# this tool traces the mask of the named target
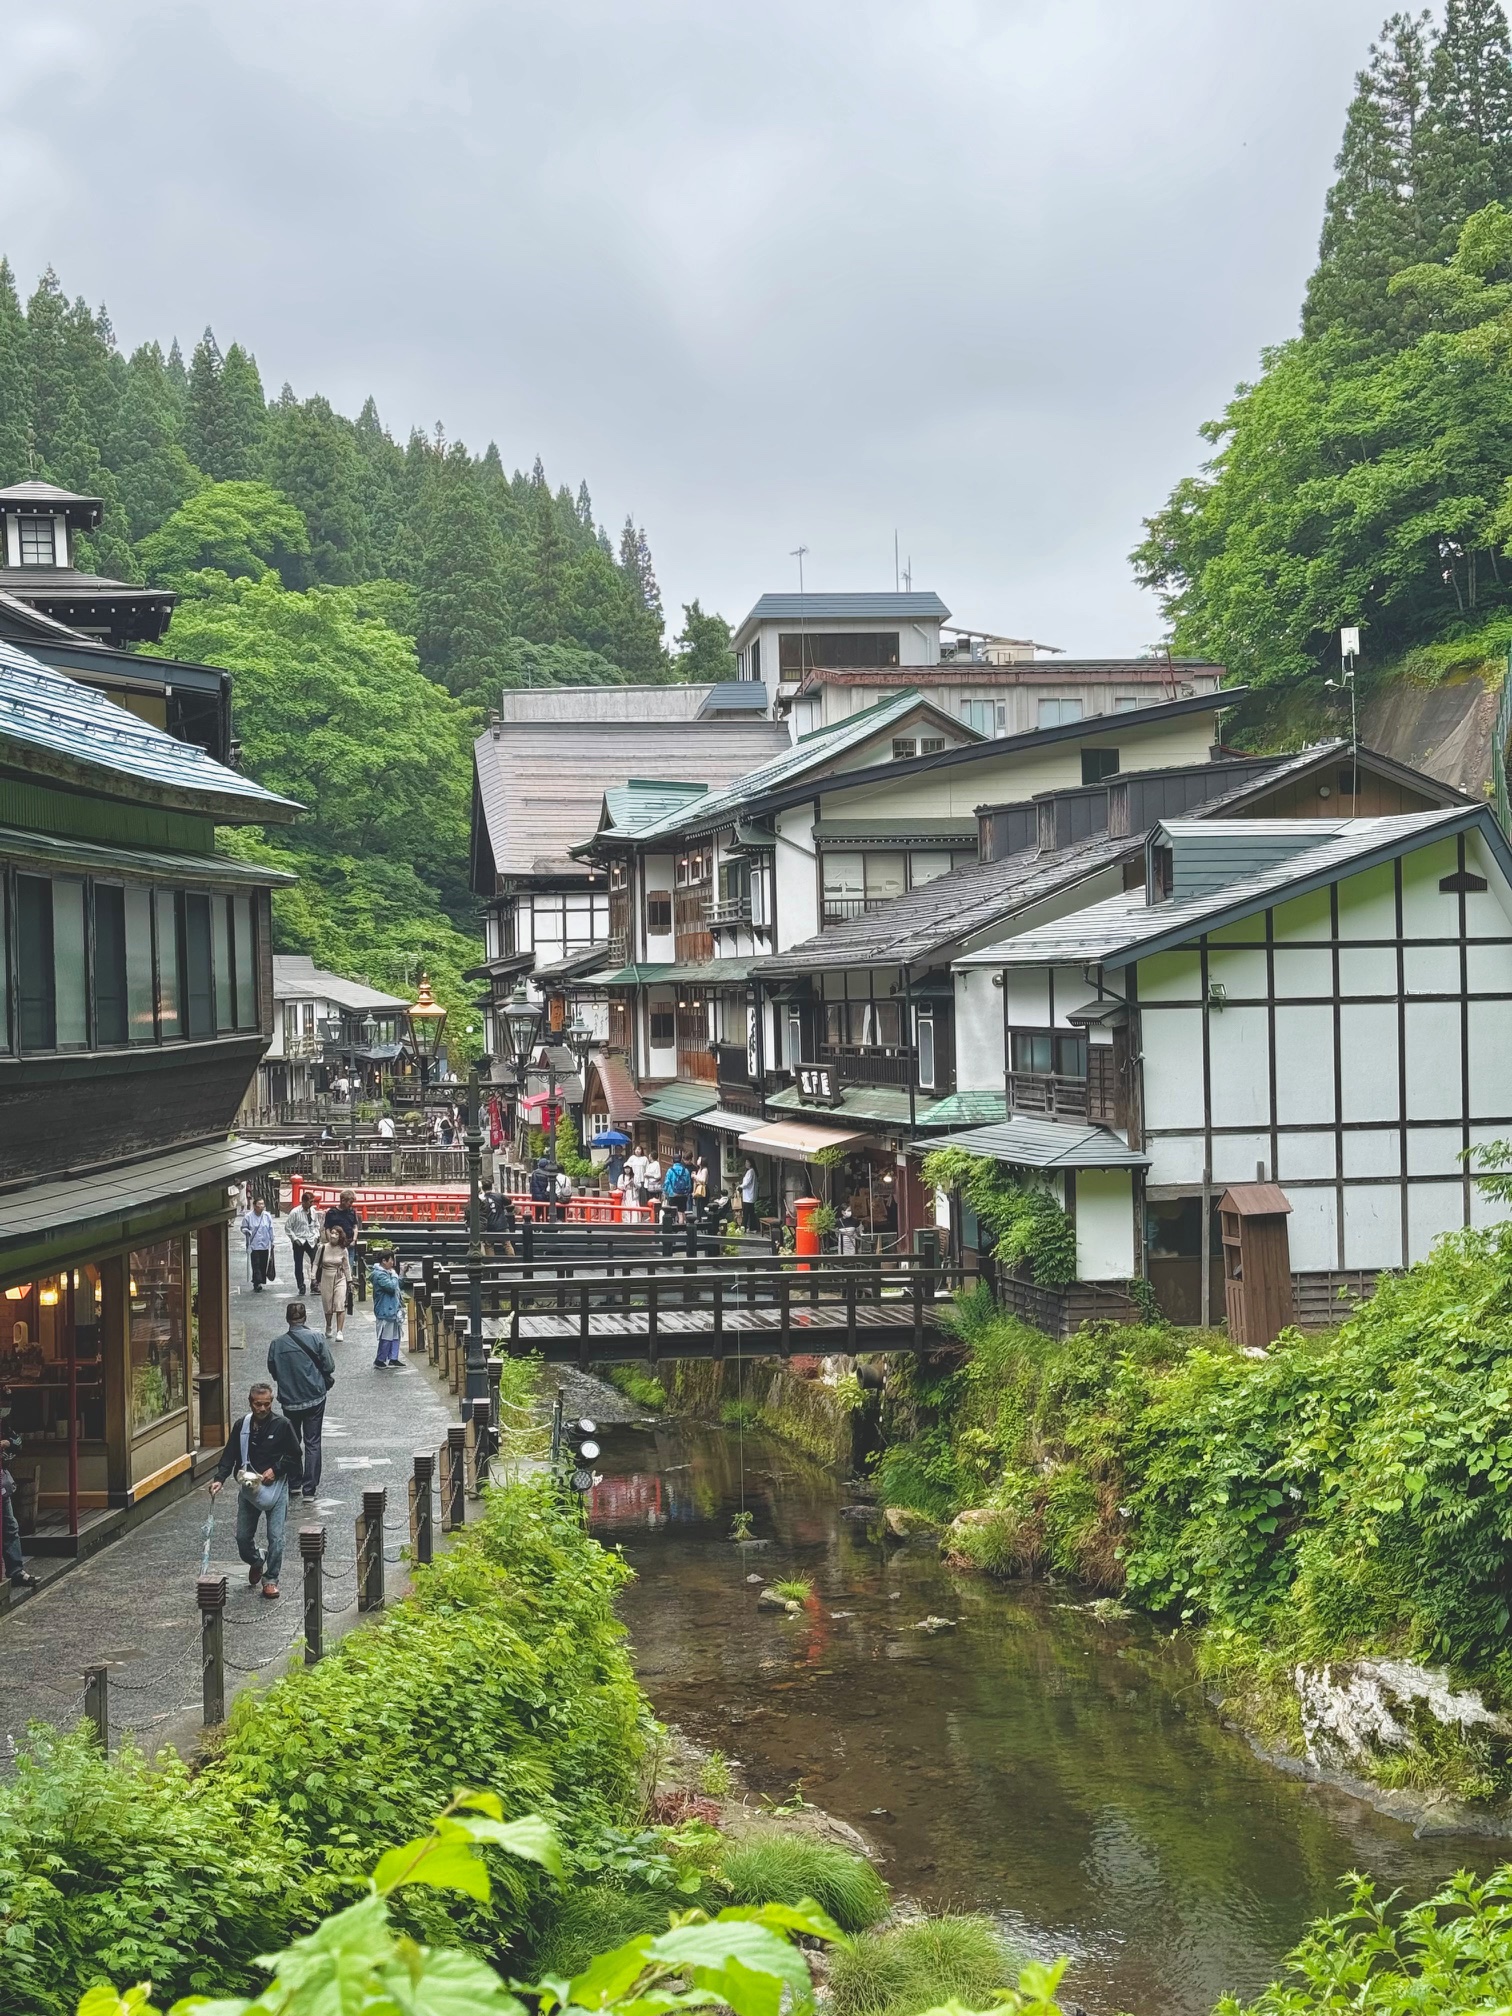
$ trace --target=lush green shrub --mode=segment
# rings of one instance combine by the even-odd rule
[[[995,1257],[1011,1268],[1027,1263],[1035,1283],[1051,1286],[1069,1284],[1076,1276],[1076,1241],[1074,1225],[1044,1180],[1014,1178],[1003,1164],[956,1149],[938,1149],[923,1157],[920,1176],[926,1186],[964,1194],[982,1223],[996,1236]]]
[[[510,1810],[549,1814],[569,1847],[623,1816],[635,1803],[644,1711],[612,1605],[628,1570],[591,1540],[544,1480],[492,1492],[483,1514],[431,1568],[416,1571],[414,1593],[334,1648],[322,1662],[237,1701],[219,1754],[194,1778],[173,1760],[156,1772],[130,1753],[108,1764],[80,1738],[36,1737],[33,1757],[0,1792],[0,1944],[5,1950],[5,2016],[54,2016],[101,1974],[153,1978],[161,1994],[248,1982],[257,1956],[308,1925],[362,1877],[369,1840],[414,1834],[465,1780],[489,1784]],[[405,1893],[406,1923],[433,1940],[461,1937],[499,1954],[526,1928],[541,1878],[511,1860],[499,1864],[488,1905],[425,1889]]]
[[[870,1863],[839,1848],[775,1829],[755,1830],[723,1853],[720,1872],[736,1904],[769,1902],[795,1905],[808,1898],[818,1902],[845,1931],[859,1931],[877,1922],[889,1908],[887,1887]]]
[[[835,2016],[917,2016],[952,2001],[978,2010],[989,2005],[1015,1965],[990,1920],[979,1916],[947,1916],[862,1935],[831,1954],[830,2003]]]
[[[615,1364],[602,1368],[611,1383],[639,1406],[651,1411],[659,1411],[666,1407],[668,1399],[667,1389],[660,1379],[633,1365]]]

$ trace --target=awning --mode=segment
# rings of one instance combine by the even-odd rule
[[[1091,1123],[1064,1123],[1017,1114],[1005,1122],[983,1126],[915,1144],[918,1153],[951,1148],[1020,1168],[1045,1169],[1141,1168],[1149,1166],[1150,1157],[1132,1149],[1110,1129]]]
[[[675,1124],[691,1121],[708,1109],[717,1105],[717,1094],[712,1087],[680,1081],[669,1081],[644,1099],[643,1117]]]
[[[756,1153],[799,1161],[809,1161],[821,1150],[865,1145],[871,1138],[867,1134],[809,1123],[779,1122],[758,1127],[741,1135],[739,1145]]]
[[[185,1227],[184,1208],[204,1192],[219,1190],[218,1206],[224,1210],[226,1188],[248,1176],[298,1159],[302,1147],[222,1139],[174,1150],[114,1168],[40,1183],[0,1197],[0,1274],[12,1281],[78,1263],[94,1252],[150,1233],[162,1238]]]
[[[740,1136],[754,1125],[753,1115],[737,1113],[716,1107],[695,1115],[689,1124],[698,1129],[706,1129]]]
[[[627,1060],[619,1053],[605,1052],[592,1056],[588,1065],[588,1075],[597,1079],[605,1104],[605,1110],[612,1121],[622,1123],[632,1120],[643,1112],[643,1101],[633,1082]]]

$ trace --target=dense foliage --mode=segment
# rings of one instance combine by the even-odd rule
[[[1177,650],[1215,656],[1247,680],[1272,689],[1301,687],[1318,698],[1341,624],[1364,625],[1366,661],[1375,669],[1415,651],[1409,671],[1426,677],[1503,656],[1512,632],[1512,567],[1502,566],[1512,528],[1506,484],[1512,472],[1512,293],[1512,58],[1500,0],[1451,0],[1436,37],[1426,17],[1392,16],[1357,83],[1299,337],[1264,352],[1262,371],[1202,433],[1216,452],[1202,472],[1179,483],[1133,558],[1141,580],[1160,592]]]
[[[151,341],[122,357],[105,311],[67,300],[50,269],[22,308],[9,266],[0,259],[0,485],[34,475],[104,500],[103,525],[77,552],[79,563],[118,578],[170,585],[183,595],[161,650],[235,671],[235,725],[249,774],[307,804],[311,816],[266,857],[311,876],[311,885],[276,899],[276,945],[403,994],[424,966],[452,1015],[450,1052],[466,1056],[467,994],[459,973],[482,957],[466,880],[469,752],[485,706],[508,686],[732,677],[728,624],[689,603],[675,653],[665,649],[662,600],[645,531],[628,518],[616,544],[596,519],[587,487],[551,489],[540,461],[508,474],[494,443],[479,456],[437,431],[394,441],[370,400],[352,421],[319,396],[266,399],[255,359],[236,343],[223,352],[208,329],[189,360]]]
[[[939,1149],[924,1157],[920,1174],[925,1187],[962,1195],[995,1238],[994,1257],[1009,1269],[1027,1265],[1034,1281],[1043,1286],[1062,1286],[1074,1280],[1076,1273],[1075,1227],[1045,1182],[1015,1178],[1004,1164],[957,1149]]]
[[[627,1571],[590,1539],[545,1483],[492,1493],[485,1514],[429,1569],[416,1570],[414,1593],[369,1627],[348,1636],[315,1668],[297,1668],[266,1692],[238,1700],[220,1754],[195,1777],[171,1759],[155,1770],[129,1752],[108,1763],[84,1737],[42,1735],[0,1794],[0,1928],[7,2016],[54,2016],[100,1978],[152,1979],[159,1994],[252,1989],[259,1955],[276,1949],[362,1885],[371,1836],[404,1840],[447,1803],[460,1779],[478,1779],[500,1794],[508,1811],[545,1814],[560,1832],[569,1863],[634,1811],[644,1711],[611,1604]],[[485,1953],[502,1954],[545,1908],[540,1883],[501,1859],[488,1902],[416,1892],[403,1906],[405,1929],[433,1941],[463,1938]]]
[[[1512,1693],[1512,1663],[1507,1652],[1512,1545],[1512,1228],[1443,1238],[1427,1262],[1380,1283],[1376,1295],[1326,1336],[1286,1333],[1264,1358],[1248,1357],[1217,1334],[1095,1325],[1060,1344],[1002,1315],[984,1294],[964,1302],[960,1319],[974,1352],[966,1366],[943,1375],[918,1374],[914,1405],[921,1433],[884,1454],[881,1475],[888,1497],[938,1516],[973,1509],[951,1543],[980,1564],[1016,1573],[1051,1568],[1203,1630],[1204,1656],[1213,1668],[1377,1652],[1426,1659],[1479,1682],[1497,1699]]]

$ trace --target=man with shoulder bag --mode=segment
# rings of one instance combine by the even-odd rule
[[[278,1599],[290,1484],[301,1477],[303,1465],[299,1441],[289,1420],[274,1414],[274,1389],[264,1381],[249,1388],[249,1411],[234,1425],[208,1490],[214,1499],[234,1473],[237,1481],[237,1551],[249,1570],[249,1585],[261,1583],[263,1598]],[[257,1546],[258,1523],[266,1520],[266,1555]]]
[[[307,1310],[303,1301],[291,1301],[286,1307],[287,1330],[269,1345],[266,1368],[276,1387],[279,1404],[302,1446],[302,1497],[311,1501],[317,1494],[321,1476],[323,1419],[327,1394],[335,1382],[335,1364],[328,1342],[306,1326]]]

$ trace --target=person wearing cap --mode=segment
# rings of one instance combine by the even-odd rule
[[[400,1362],[400,1344],[403,1328],[401,1280],[394,1266],[395,1254],[391,1249],[375,1256],[369,1275],[373,1293],[373,1307],[377,1330],[378,1348],[374,1364],[378,1368],[398,1367]]]

